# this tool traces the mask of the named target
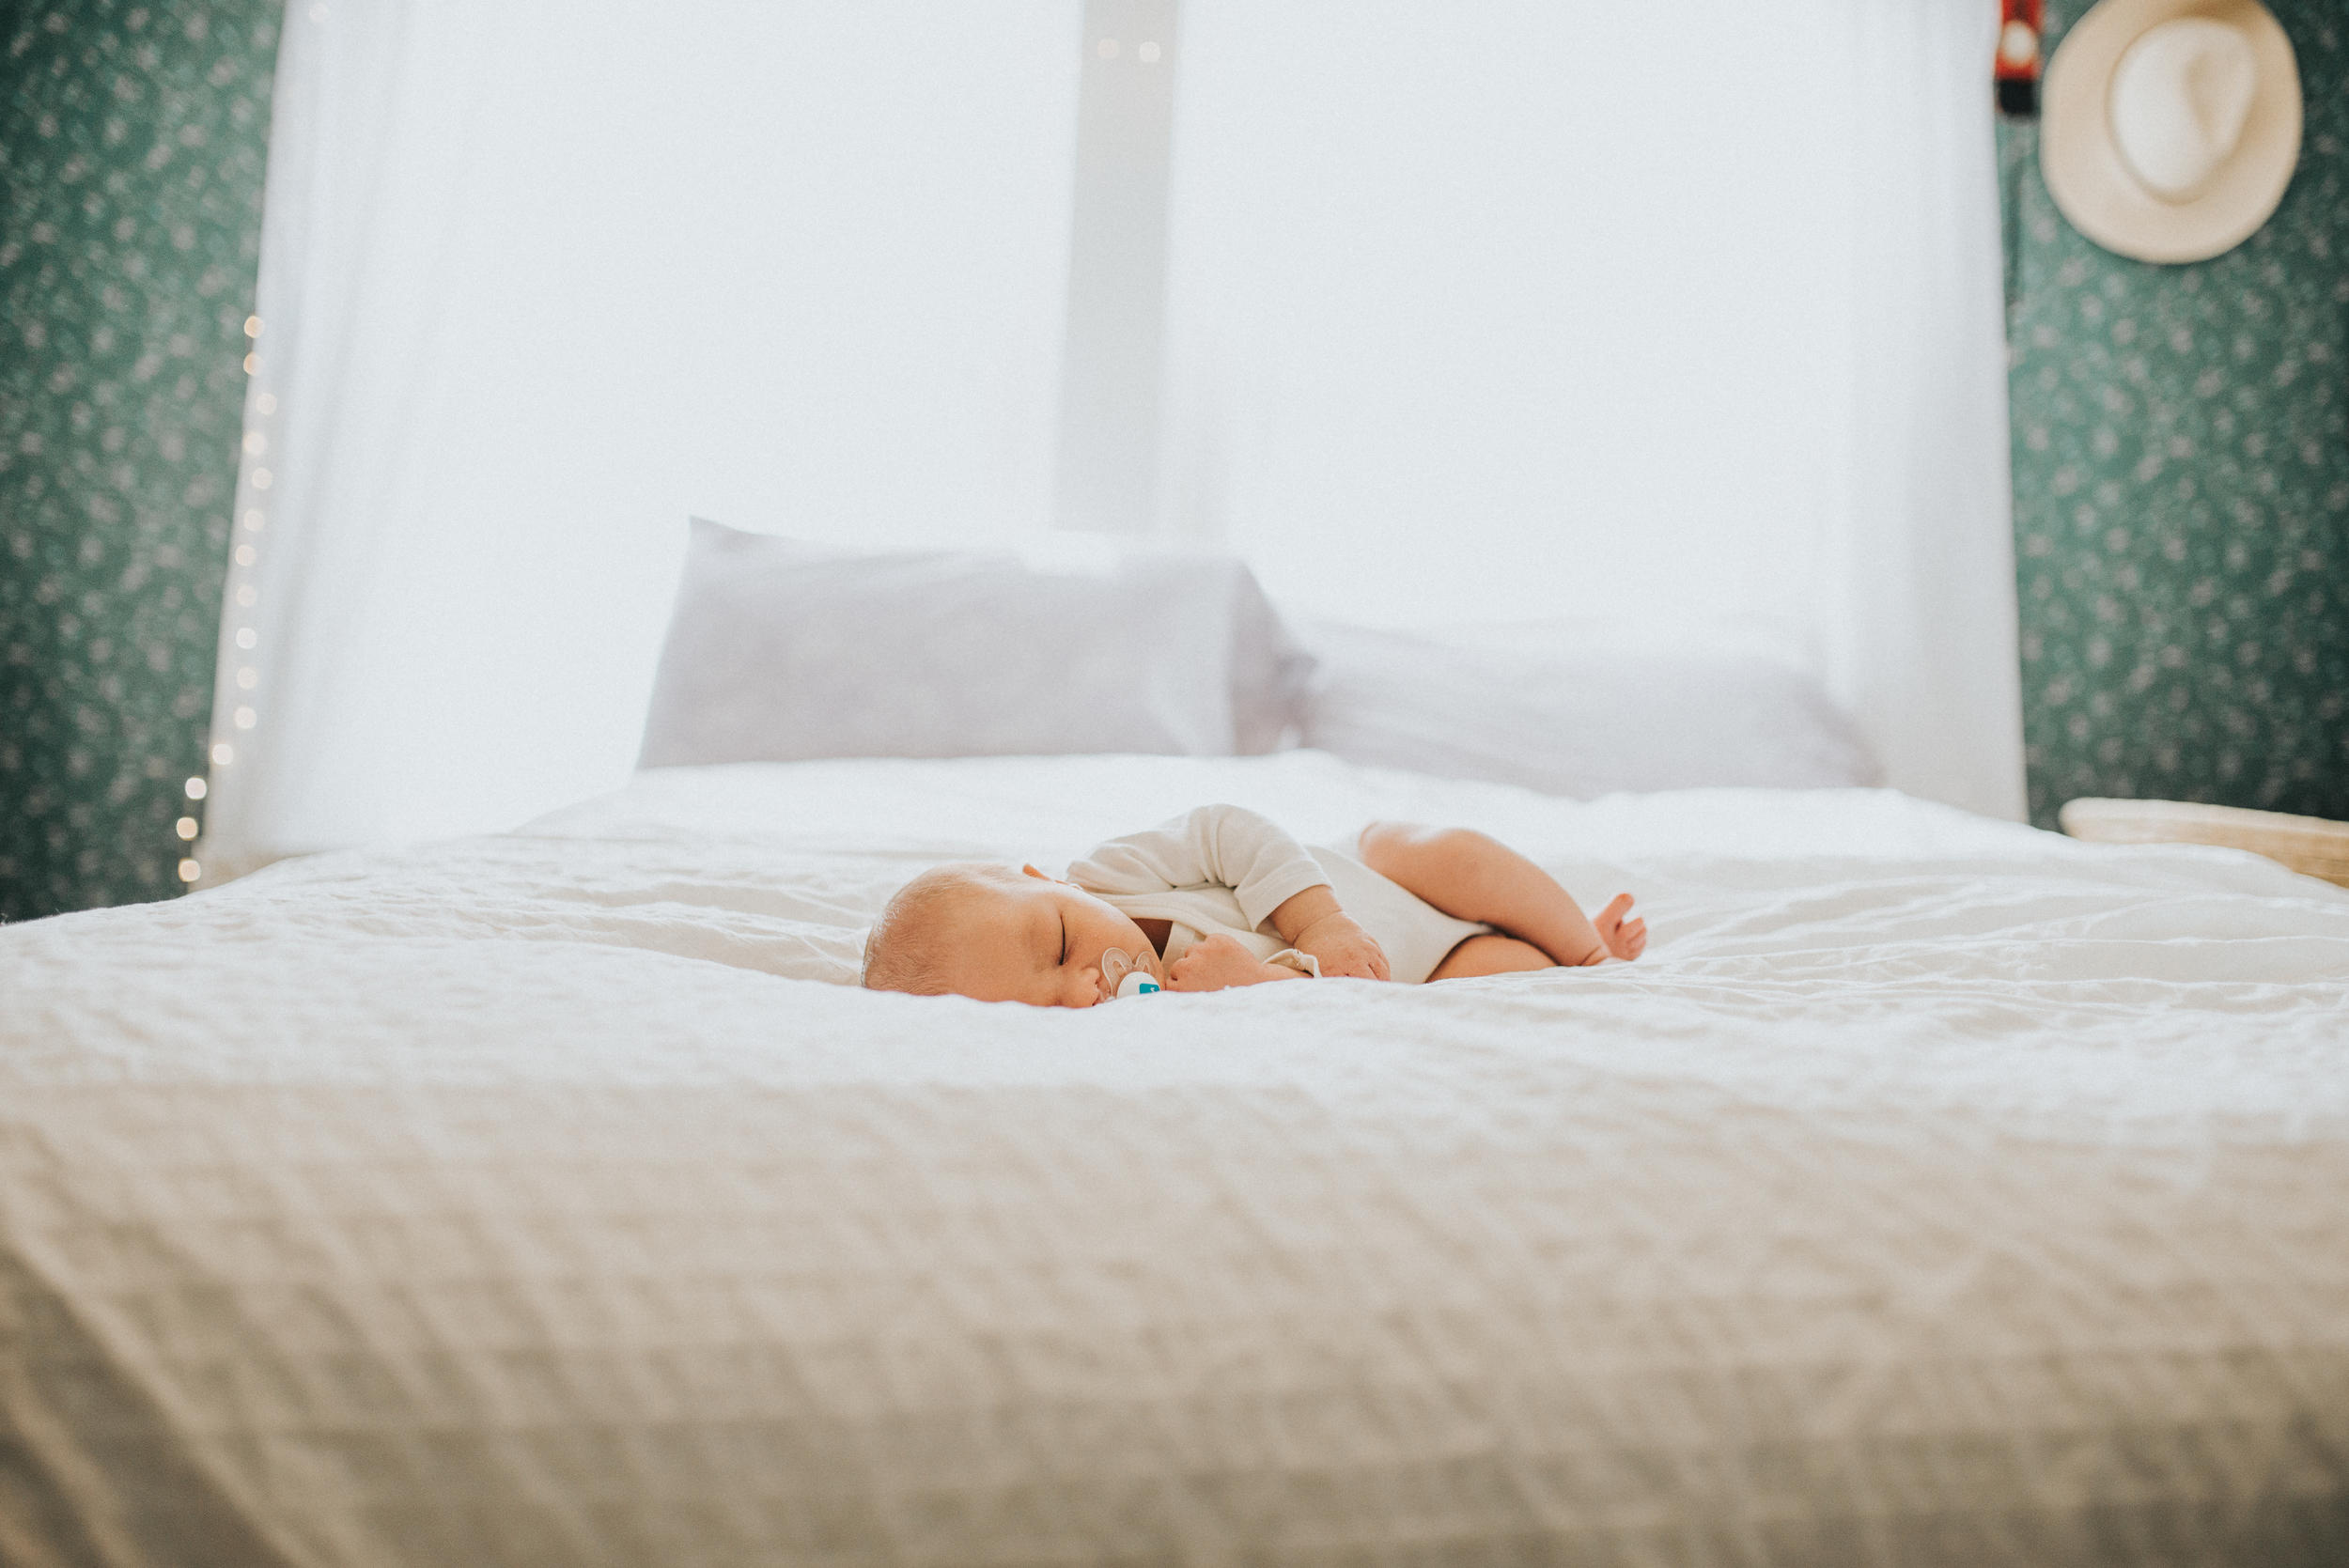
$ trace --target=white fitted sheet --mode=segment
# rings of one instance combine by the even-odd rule
[[[290,862],[210,894],[0,929],[0,1560],[12,1563],[2339,1563],[2349,1549],[2349,895],[2233,851],[2089,846],[1878,792],[1697,792],[1578,803],[1292,755],[1226,761],[1097,758],[800,764],[667,771],[504,837]],[[1218,798],[1265,810],[1311,841],[1388,815],[1474,824],[1535,855],[1589,902],[1629,888],[1654,932],[1641,963],[1419,987],[1328,981],[1058,1013],[851,989],[860,924],[922,862],[981,853],[1058,864],[1105,835]]]

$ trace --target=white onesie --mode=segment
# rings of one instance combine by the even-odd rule
[[[1329,884],[1339,905],[1381,945],[1394,982],[1421,984],[1459,942],[1494,928],[1451,918],[1361,862],[1347,847],[1307,846],[1259,815],[1229,804],[1194,809],[1156,828],[1108,841],[1068,867],[1068,880],[1135,919],[1166,919],[1172,926],[1163,955],[1170,965],[1195,942],[1216,933],[1237,937],[1267,962],[1284,956],[1285,945],[1268,918],[1276,907],[1309,887]],[[1294,961],[1308,973],[1319,972],[1315,959],[1299,954]]]

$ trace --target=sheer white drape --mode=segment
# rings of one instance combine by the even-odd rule
[[[1994,8],[1962,0],[1857,0],[1848,6],[1856,67],[1851,74],[1846,254],[1852,267],[1842,321],[1849,346],[1841,429],[1849,444],[1833,450],[1814,619],[1828,682],[1866,731],[1893,786],[2015,821],[2026,816],[1993,103],[1980,66],[1993,47]]]
[[[282,854],[377,838],[488,830],[622,780],[631,761],[689,511],[820,537],[895,542],[1001,542],[1048,526],[1075,147],[1079,1],[558,6],[548,0],[348,0],[289,8],[275,105],[241,520],[257,558],[232,574],[215,735],[235,755],[217,768],[203,852],[209,881]],[[1397,4],[1185,2],[1176,77],[1161,515],[1169,532],[1231,544],[1299,607],[1386,623],[1603,613],[1658,639],[1766,622],[1805,651],[1862,716],[1898,786],[2006,815],[2021,809],[1984,8],[1966,0],[1689,0],[1671,8],[1503,3],[1451,11]]]
[[[1682,0],[1661,7],[1487,0],[1466,9],[1384,0],[1188,0],[1174,143],[1163,519],[1173,533],[1237,542],[1279,599],[1336,617],[1393,623],[1563,618],[1633,644],[1762,643],[1808,661],[1861,718],[1896,786],[1999,815],[2022,815],[1995,174],[1987,77],[1996,8],[1962,0]]]
[[[1694,626],[1800,601],[1844,368],[1821,332],[1845,304],[1829,257],[1850,234],[1833,52],[1847,6],[1821,0],[1676,0],[1667,8],[1490,0],[1466,10],[1386,0],[1307,0],[1267,8],[1240,0],[1190,0],[1176,146],[1170,309],[1176,403],[1168,446],[1170,521],[1181,531],[1230,535],[1261,553],[1276,596],[1330,613],[1398,621],[1602,615]]]
[[[1074,117],[1076,0],[570,5],[546,0],[339,0],[288,7],[272,133],[257,311],[264,323],[247,423],[272,483],[238,505],[265,514],[255,565],[232,576],[215,735],[236,753],[216,773],[202,857],[210,880],[283,854],[372,839],[492,830],[626,778],[692,513],[786,525],[813,537],[962,540],[1017,533],[1048,505]]]

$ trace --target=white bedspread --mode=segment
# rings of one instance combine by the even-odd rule
[[[2089,846],[1877,792],[1701,792],[1575,803],[1290,755],[1226,762],[1127,758],[807,764],[665,772],[506,836],[288,863],[210,894],[0,929],[0,1563],[144,1564],[1946,1563],[2349,1562],[2349,895],[2232,851]],[[1098,838],[1220,798],[1265,810],[1310,840],[1383,815],[1479,825],[1536,856],[1591,905],[1627,887],[1654,933],[1641,963],[1413,988],[1334,980],[1054,1013],[849,988],[862,922],[928,859],[988,853],[1057,867]]]

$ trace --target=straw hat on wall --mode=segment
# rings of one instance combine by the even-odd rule
[[[2156,262],[2195,262],[2231,250],[2257,230],[2277,209],[2295,167],[2303,122],[2300,84],[2292,43],[2259,0],[2102,0],[2069,32],[2049,66],[2045,95],[2041,164],[2051,194],[2065,217],[2092,241],[2121,255]]]

